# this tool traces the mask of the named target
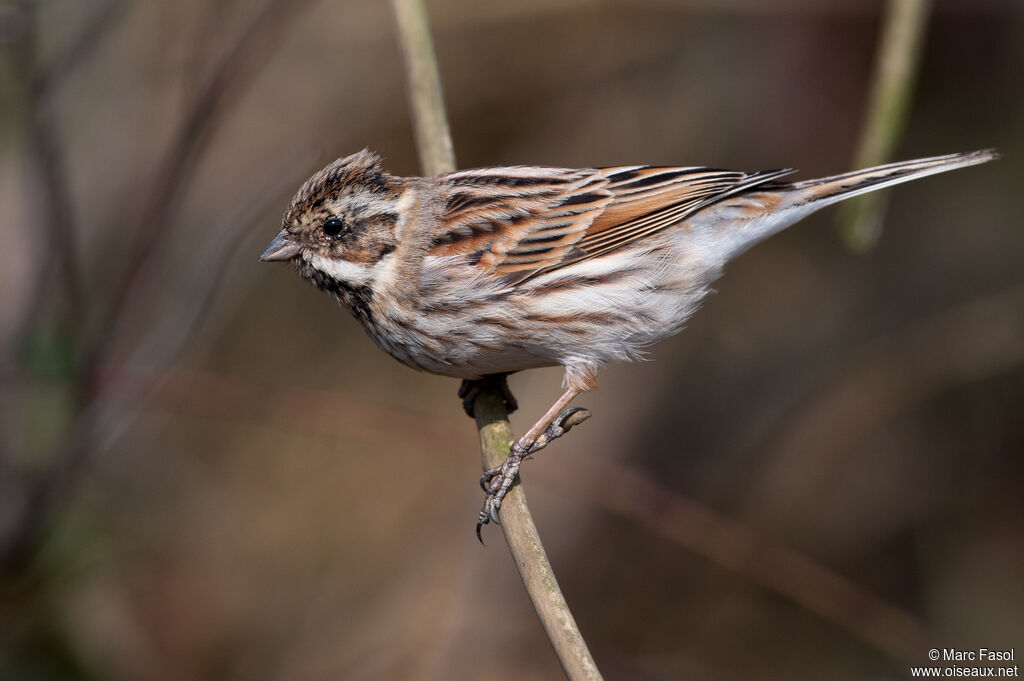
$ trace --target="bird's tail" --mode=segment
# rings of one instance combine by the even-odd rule
[[[715,245],[728,260],[765,238],[780,231],[821,208],[851,197],[930,175],[986,162],[998,158],[996,150],[982,150],[888,164],[828,177],[791,183],[772,181],[752,187],[747,191],[725,199],[699,213],[693,220],[711,228],[697,233],[712,234]]]
[[[794,205],[813,205],[817,209],[854,196],[934,174],[983,163],[998,158],[997,151],[990,149],[887,164],[834,176],[786,184],[779,187],[788,193],[787,199]]]

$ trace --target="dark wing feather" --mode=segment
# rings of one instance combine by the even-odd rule
[[[473,256],[481,267],[500,275],[528,272],[560,263],[583,236],[592,222],[612,199],[612,194],[604,188],[609,181],[593,169],[573,170],[550,168],[512,167],[462,171],[447,176],[450,184],[441,231],[434,240],[429,254],[438,256],[464,254]]]
[[[609,189],[615,194],[615,200],[579,243],[580,255],[563,265],[598,256],[662,230],[686,219],[701,209],[730,196],[764,184],[794,171],[788,169],[764,171],[753,173],[702,168],[648,168],[622,170],[615,168],[604,169],[610,180]]]
[[[681,222],[699,210],[726,197],[770,181],[792,171],[784,170],[749,173],[694,167],[619,166],[606,168],[575,170],[531,167],[491,168],[449,174],[450,186],[442,230],[435,240],[429,255],[467,254],[484,269],[517,282],[609,252]]]

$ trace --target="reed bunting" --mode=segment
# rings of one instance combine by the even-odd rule
[[[595,387],[598,368],[606,362],[636,359],[651,344],[679,330],[732,257],[822,207],[853,196],[917,178],[993,160],[997,153],[987,150],[895,163],[825,178],[794,182],[780,180],[793,170],[742,172],[701,167],[629,166],[572,169],[525,166],[482,168],[432,177],[396,177],[383,172],[379,157],[365,150],[331,163],[302,185],[284,215],[282,228],[260,257],[266,261],[291,261],[300,275],[347,306],[377,344],[402,363],[419,370],[465,379],[461,394],[470,413],[478,382],[532,368],[559,365],[564,368],[563,391],[543,416],[513,446],[504,464],[485,473],[481,481],[486,494],[476,528],[497,519],[502,500],[515,478],[521,461],[572,425],[574,410],[566,409],[578,394]]]

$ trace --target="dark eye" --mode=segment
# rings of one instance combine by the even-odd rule
[[[341,234],[344,230],[344,224],[341,219],[331,218],[326,221],[323,225],[323,232],[329,237],[334,238]]]

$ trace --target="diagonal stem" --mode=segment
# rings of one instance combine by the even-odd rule
[[[530,598],[567,677],[572,681],[594,681],[602,678],[582,636],[559,586],[529,509],[523,487],[520,482],[509,490],[503,501],[500,526]],[[474,407],[480,440],[482,464],[485,470],[500,465],[507,455],[514,439],[501,394],[497,390],[487,389],[478,396]]]
[[[530,598],[568,679],[572,681],[597,681],[602,678],[561,592],[528,507],[522,485],[512,486],[505,499],[501,517],[504,536]],[[431,38],[427,13],[422,0],[392,0],[401,47],[405,58],[409,93],[421,163],[426,174],[438,174],[454,170],[455,162],[450,133],[446,119],[437,62]],[[505,407],[504,397],[494,388],[481,391],[475,402],[475,412],[479,433],[484,470],[498,465],[507,457],[513,438]]]

